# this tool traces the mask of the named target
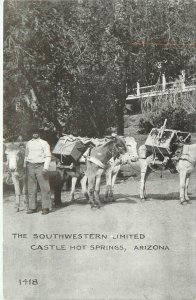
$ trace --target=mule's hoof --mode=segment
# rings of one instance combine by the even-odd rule
[[[91,209],[96,209],[98,208],[94,205],[91,205]]]
[[[89,196],[87,192],[85,194],[84,192],[84,196],[86,197],[86,200],[89,200]]]
[[[102,207],[102,206],[101,202],[96,202],[96,206],[98,209]]]
[[[70,200],[69,198],[67,202],[70,203],[75,201],[75,199],[74,198],[70,198]]]
[[[30,214],[32,214],[37,212],[37,209],[30,209],[25,213]]]
[[[114,198],[112,197],[110,197],[109,200],[109,202],[114,202]]]
[[[187,204],[192,204],[193,203],[192,200],[187,200]]]
[[[102,205],[101,204],[97,204],[96,202],[96,204],[94,203],[92,204],[91,205],[91,209],[97,209],[101,208]]]
[[[91,208],[94,208],[95,206],[94,202],[91,202],[89,201]]]
[[[147,200],[144,198],[140,198],[140,202],[143,203]]]
[[[114,198],[114,194],[112,193],[110,193],[109,198],[110,201],[112,202]]]
[[[187,201],[185,200],[183,201],[181,201],[181,205],[187,205]]]

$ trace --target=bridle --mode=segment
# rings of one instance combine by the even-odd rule
[[[126,144],[125,147],[116,145],[115,143],[114,146],[112,149],[112,151],[109,151],[112,156],[112,157],[116,158],[117,157],[121,154],[123,154],[122,152],[123,148],[125,150],[126,149],[127,151],[126,147],[127,148]],[[115,150],[117,153],[118,154],[115,154]]]
[[[18,156],[19,160],[17,162],[17,157],[16,160],[16,167],[13,171],[13,169],[10,169],[9,164],[9,154],[7,157],[8,169],[8,173],[19,177],[23,177],[21,176],[20,175],[20,174],[23,169],[23,161],[20,166],[18,163],[19,162],[23,160],[22,154],[20,149],[19,149],[16,154],[16,157]]]
[[[179,161],[182,160],[187,161],[191,164],[192,164],[194,168],[196,165],[196,161],[189,155],[191,154],[186,153],[188,154],[182,154],[182,155],[179,160]]]

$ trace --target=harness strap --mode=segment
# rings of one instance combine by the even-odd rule
[[[94,157],[90,156],[89,157],[88,155],[87,160],[94,163],[100,167],[100,168],[104,169],[106,166],[98,159]]]
[[[182,154],[182,155],[179,160],[185,160],[189,162],[195,167],[196,165],[196,161],[188,154]]]

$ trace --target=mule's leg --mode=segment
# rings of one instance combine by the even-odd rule
[[[56,206],[60,206],[62,205],[61,196],[61,191],[63,184],[64,170],[63,170],[59,168],[57,168],[56,175],[54,179],[54,203]]]
[[[99,199],[100,188],[101,176],[104,170],[103,169],[99,169],[96,176],[95,190],[94,194],[95,192],[95,202],[97,207],[100,208],[101,206],[100,197]]]
[[[70,197],[70,201],[74,201],[74,196],[76,183],[77,181],[77,177],[72,177],[71,184],[71,190]]]
[[[140,187],[140,199],[141,201],[145,201],[145,174],[146,174],[144,170],[143,172],[141,172]]]
[[[140,186],[140,197],[141,201],[145,201],[145,184],[147,169],[146,161],[143,159],[141,160],[140,158],[141,171]]]
[[[147,168],[145,176],[144,189],[144,198],[146,201],[147,198],[146,187],[146,183],[148,176],[149,178],[150,172],[151,174],[150,168]]]
[[[191,173],[188,173],[186,177],[185,186],[185,198],[188,203],[191,204],[192,202],[189,197],[188,194],[188,189],[190,177]]]
[[[16,212],[19,212],[20,204],[20,198],[21,194],[20,185],[19,179],[17,178],[13,175],[12,174],[13,185],[14,183],[15,195],[15,208]]]
[[[29,205],[28,192],[27,182],[27,178],[25,178],[23,182],[23,188],[24,200],[25,210],[27,211],[29,209]]]
[[[97,170],[97,166],[92,163],[88,161],[87,160],[87,165],[86,174],[88,178],[88,190],[89,198],[89,202],[91,206],[92,209],[95,205],[94,200],[94,191],[96,176]]]
[[[95,203],[98,208],[102,207],[101,206],[101,203],[99,197],[100,188],[100,184],[101,176],[97,175],[99,176],[96,176],[95,191],[94,190],[95,199]]]
[[[94,200],[94,193],[95,179],[95,175],[93,174],[90,176],[88,176],[88,185],[89,197],[89,201],[92,209],[95,205]]]
[[[81,183],[82,191],[87,200],[89,200],[89,196],[87,190],[87,182],[88,178],[87,175],[84,175],[80,182]]]
[[[181,204],[185,205],[186,204],[187,204],[185,197],[185,191],[186,177],[187,175],[185,171],[180,170],[179,174],[180,180],[180,200]]]
[[[112,173],[113,172],[110,171],[106,172],[106,188],[104,198],[104,199],[107,203],[110,194],[112,182]]]
[[[112,182],[111,186],[110,195],[109,196],[112,202],[114,202],[115,201],[113,191],[114,191],[114,187],[116,180],[117,175],[120,168],[120,166],[118,170],[116,170],[116,172],[112,174]]]

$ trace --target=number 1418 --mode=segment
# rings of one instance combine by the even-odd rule
[[[21,280],[20,278],[19,283],[19,285],[37,285],[38,284],[38,280],[36,279],[27,279]]]

